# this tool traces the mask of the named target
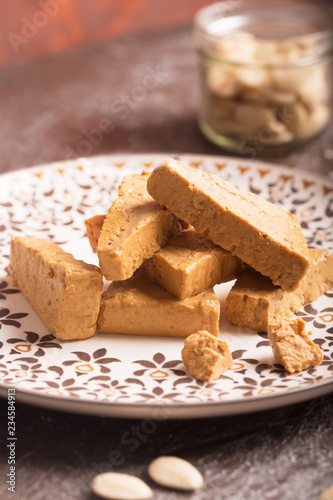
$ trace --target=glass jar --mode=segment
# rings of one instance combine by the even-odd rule
[[[199,116],[199,124],[202,131],[210,140],[225,149],[252,157],[262,153],[270,153],[275,149],[304,142],[317,135],[327,124],[331,116],[332,80],[332,53],[333,41],[332,16],[313,3],[293,1],[284,2],[236,0],[227,0],[204,8],[197,13],[194,27],[195,45],[200,56],[201,88],[201,104]]]

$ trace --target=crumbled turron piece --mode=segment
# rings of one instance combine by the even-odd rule
[[[257,271],[247,270],[241,274],[228,295],[226,302],[226,315],[229,321],[239,326],[246,326],[258,331],[267,331],[268,325],[289,318],[300,309],[302,305],[314,301],[333,286],[333,255],[326,250],[318,249],[309,249],[311,265],[297,287],[293,292],[287,292],[278,286],[274,286],[270,279],[261,275]]]
[[[190,224],[199,232],[226,250],[231,252],[262,274],[270,277],[274,283],[289,291],[294,290],[309,266],[309,253],[304,236],[296,216],[282,208],[267,201],[252,193],[238,189],[231,184],[212,174],[189,167],[173,159],[166,159],[161,165],[153,170],[147,182],[147,191],[159,203],[165,206],[176,215]]]
[[[319,499],[320,500],[333,500],[333,485],[323,491],[320,496]]]
[[[200,380],[211,381],[219,378],[223,372],[231,368],[233,362],[228,343],[213,336],[208,331],[198,331],[185,339],[184,346],[181,354],[183,362],[185,366],[193,376]]]
[[[318,345],[311,340],[305,330],[305,323],[302,319],[298,318],[294,320],[282,320],[281,322],[274,324],[268,326],[268,337],[277,363],[281,364],[285,369],[291,373],[301,371],[310,367],[320,365],[323,359],[323,355]]]
[[[109,280],[124,280],[132,276],[145,259],[149,258],[164,245],[172,234],[177,234],[182,228],[181,222],[169,211],[151,198],[146,189],[146,185],[149,174],[145,172],[141,174],[134,174],[125,177],[119,188],[119,196],[111,205],[103,223],[97,245],[97,253],[103,274]]]
[[[139,271],[131,278],[125,281],[111,283],[107,291],[102,295],[100,312],[98,322],[98,331],[104,333],[112,333],[142,335],[162,336],[185,337],[199,330],[205,329],[218,337],[219,325],[220,304],[213,290],[209,289],[201,294],[181,300],[177,299],[168,292],[150,281]]]
[[[245,267],[242,261],[232,254],[215,245],[209,240],[192,229],[189,229],[171,237],[163,248],[156,253],[148,260],[143,263],[143,268],[148,278],[152,281],[157,283],[165,289],[180,299],[186,298],[201,292],[217,284],[235,279]]]
[[[152,480],[165,487],[188,491],[193,491],[203,486],[203,479],[201,473],[189,462],[176,456],[160,456],[151,462],[148,469],[148,473]]]
[[[85,221],[85,223],[87,236],[89,240],[89,242],[93,252],[96,253],[97,249],[98,241],[101,229],[103,225],[105,219],[105,215],[96,215]]]
[[[110,500],[145,500],[152,497],[153,493],[150,487],[138,477],[132,475],[121,473],[107,472],[95,476],[92,482],[92,489],[94,493],[100,497]]]
[[[103,282],[103,278],[99,268],[76,259],[50,240],[24,237],[14,237],[11,243],[10,262],[9,266],[11,274],[23,294],[30,302],[53,335],[59,339],[82,339],[90,337],[95,333],[100,304]]]

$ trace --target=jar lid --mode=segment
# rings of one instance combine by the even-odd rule
[[[275,1],[259,0],[255,1],[241,0],[230,0],[216,3],[202,9],[196,14],[194,24],[194,36],[196,48],[206,56],[236,64],[247,64],[275,66],[306,65],[312,64],[316,60],[332,55],[333,39],[333,16],[331,12],[311,2],[290,1]]]

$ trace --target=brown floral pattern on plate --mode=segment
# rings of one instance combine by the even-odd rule
[[[307,322],[307,328],[313,332],[311,337],[322,349],[324,356],[322,365],[298,374],[290,375],[274,361],[266,334],[234,326],[222,317],[220,336],[230,343],[235,365],[218,380],[208,383],[197,381],[186,372],[180,357],[183,340],[172,338],[155,338],[100,334],[83,341],[62,342],[54,338],[29,304],[12,282],[8,274],[8,254],[11,235],[25,235],[50,238],[78,257],[96,264],[96,256],[92,254],[85,235],[84,220],[96,214],[105,213],[111,201],[117,194],[117,187],[124,174],[138,172],[145,168],[153,168],[163,157],[156,155],[115,155],[40,166],[0,176],[0,358],[1,388],[10,387],[57,398],[90,402],[98,401],[124,405],[167,406],[217,403],[222,406],[233,401],[260,400],[264,401],[274,395],[302,389],[305,399],[308,388],[323,383],[333,383],[333,291],[329,291],[316,301],[303,307],[297,314]],[[239,188],[248,189],[273,202],[281,205],[296,214],[300,221],[309,246],[333,250],[333,183],[314,174],[258,162],[206,156],[183,156],[182,160],[196,168],[207,170],[233,183]],[[223,307],[227,289],[216,287]]]

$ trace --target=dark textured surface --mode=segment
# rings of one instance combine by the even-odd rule
[[[154,491],[154,499],[189,499],[254,500],[258,499],[311,500],[317,499],[321,491],[333,483],[333,395],[321,398],[293,406],[248,415],[191,421],[177,421],[162,422],[99,418],[68,414],[36,408],[21,404],[17,405],[17,497],[21,500],[93,500],[89,485],[93,476],[101,472],[113,470],[137,475],[148,482]],[[151,460],[161,454],[179,456],[189,460],[198,467],[204,477],[205,483],[202,489],[192,494],[170,491],[154,485],[147,476],[147,468]],[[2,482],[0,488],[1,499],[6,500],[14,497]],[[1,471],[6,470],[6,455],[4,445],[1,451]],[[6,419],[6,402],[2,400],[0,405],[3,424]]]
[[[2,439],[0,454],[0,498],[26,500],[93,500],[89,485],[91,479],[96,473],[112,469],[137,475],[151,483],[147,477],[147,466],[151,459],[161,454],[173,454],[188,459],[200,469],[205,479],[204,489],[192,494],[178,493],[153,486],[155,499],[203,499],[250,500],[255,499],[316,500],[322,490],[333,484],[333,396],[329,395],[293,406],[254,414],[194,421],[151,422],[109,419],[68,414],[17,404],[17,491],[15,495],[7,492],[6,401],[0,400]],[[92,144],[88,155],[118,151],[133,152],[187,152],[211,154],[221,154],[220,150],[202,137],[195,123],[198,96],[196,58],[192,50],[189,28],[157,35],[109,43],[95,48],[76,50],[53,58],[5,68],[0,71],[0,141],[1,145],[0,172],[73,156],[87,133],[99,127],[102,119],[111,119],[117,130],[104,135],[100,143]],[[333,170],[332,124],[317,140],[274,161],[327,174]],[[144,94],[134,94],[152,69],[158,74]]]

